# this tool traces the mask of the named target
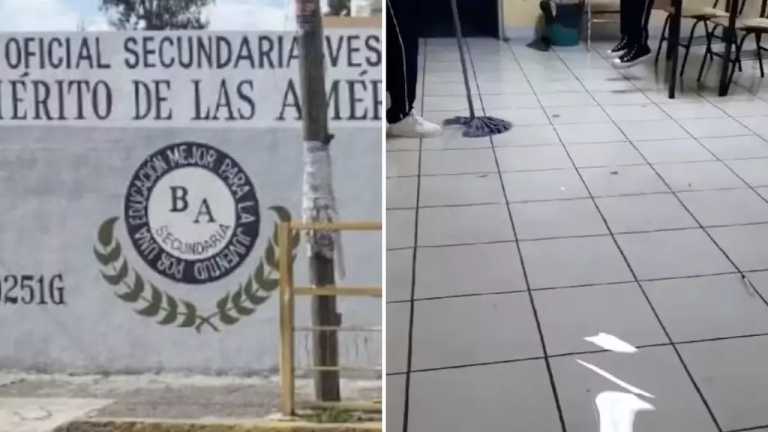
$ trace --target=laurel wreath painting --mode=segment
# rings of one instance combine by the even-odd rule
[[[193,328],[200,334],[207,327],[216,332],[220,332],[220,326],[231,326],[254,313],[258,306],[266,302],[279,285],[279,250],[277,242],[278,222],[275,223],[273,234],[269,240],[265,252],[254,272],[233,292],[228,292],[215,303],[215,312],[208,314],[201,314],[198,306],[192,302],[178,298],[160,289],[134,269],[123,255],[121,244],[114,234],[115,225],[119,218],[113,217],[103,221],[98,231],[98,246],[94,246],[94,254],[103,267],[101,274],[105,281],[115,288],[115,294],[120,300],[141,307],[134,311],[139,315],[149,318],[159,319],[156,323],[163,326],[174,325],[181,328]],[[277,215],[279,222],[288,222],[292,219],[289,211],[283,207],[276,206],[269,208]],[[289,253],[292,265],[296,257],[295,251],[299,243],[299,233],[294,233],[291,244],[293,249]]]

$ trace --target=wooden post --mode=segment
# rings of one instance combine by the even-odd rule
[[[294,309],[293,294],[293,277],[290,256],[291,247],[290,224],[285,222],[280,224],[278,233],[280,285],[280,313],[281,335],[281,359],[280,368],[282,389],[281,410],[283,415],[290,416],[294,415],[295,409],[294,356],[294,320],[293,313]]]
[[[323,25],[319,0],[296,0],[296,11],[299,30],[299,51],[304,143],[306,148],[304,156],[328,152],[332,136],[328,133],[327,104],[325,82]],[[333,249],[334,242],[332,233],[315,231],[310,233],[310,281],[316,288],[335,284]],[[326,367],[338,366],[338,339],[336,331],[318,331],[313,334],[313,356],[314,366]],[[315,296],[312,300],[312,322],[314,326],[340,326],[342,321],[337,311],[335,296]],[[316,398],[321,401],[341,401],[338,371],[323,370],[314,372]],[[333,197],[323,196],[324,204],[316,196],[313,200],[312,207],[308,212],[306,201],[310,199],[306,194],[318,191],[308,191],[306,176],[309,171],[305,171],[305,219],[310,218],[317,222],[324,222],[322,214],[329,209],[324,207]],[[305,170],[311,169],[318,178],[323,176],[325,167],[330,171],[330,160],[327,161],[328,166],[307,167],[305,161]],[[331,184],[325,185],[314,185],[308,189],[319,187],[327,192],[332,191]]]

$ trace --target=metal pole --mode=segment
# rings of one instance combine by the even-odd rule
[[[330,163],[329,148],[332,137],[328,131],[327,108],[323,46],[324,42],[322,18],[319,0],[296,0],[296,14],[299,31],[300,73],[305,154],[304,204],[304,219],[313,222],[329,222],[328,217],[335,212],[330,175]],[[310,283],[316,287],[335,285],[334,262],[334,235],[327,231],[314,231],[309,233],[310,255]],[[314,367],[338,366],[338,340],[336,331],[318,331],[313,334],[313,351]],[[334,296],[314,296],[312,300],[312,326],[325,327],[337,327],[341,325],[341,316],[337,313],[336,300]],[[339,371],[321,370],[314,372],[316,398],[321,401],[340,401]]]
[[[458,48],[465,86],[470,114],[470,118],[475,119],[475,111],[472,96],[472,92],[469,80],[467,66],[464,51],[464,42],[457,4],[457,0],[451,0],[450,2],[453,18]]]

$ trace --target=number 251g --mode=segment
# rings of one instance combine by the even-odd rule
[[[46,305],[50,304],[55,305],[65,305],[64,293],[65,289],[62,275],[58,274],[47,277],[44,275],[26,275],[5,275],[0,280],[0,304],[13,305],[21,304],[26,305]]]

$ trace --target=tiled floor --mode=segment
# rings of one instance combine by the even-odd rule
[[[521,43],[471,39],[473,97],[485,112],[513,121],[513,130],[490,139],[465,139],[455,129],[429,140],[392,139],[387,142],[387,268],[387,432],[545,431],[598,432],[600,416],[616,415],[625,400],[643,407],[634,420],[635,432],[768,430],[768,137],[768,90],[747,62],[730,97],[715,97],[716,69],[709,71],[706,85],[696,88],[694,77],[685,77],[686,90],[675,100],[666,99],[665,83],[651,64],[619,74],[598,53],[608,45],[597,43],[591,55],[582,46],[541,53],[527,48]],[[439,121],[464,112],[466,103],[453,40],[423,41],[418,109],[429,119]],[[584,339],[604,332],[638,348],[633,354],[611,350]],[[688,71],[697,72],[700,53],[691,57]]]

